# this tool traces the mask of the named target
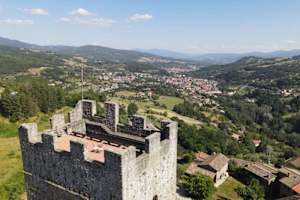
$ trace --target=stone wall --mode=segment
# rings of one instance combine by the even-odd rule
[[[88,100],[86,105],[85,100],[79,102],[74,110],[69,113],[70,120],[65,124],[63,115],[55,115],[51,120],[51,125],[52,129],[44,133],[39,133],[36,124],[25,124],[20,127],[19,131],[27,191],[28,195],[28,200],[70,200],[81,200],[85,199],[102,200],[153,200],[154,196],[161,200],[172,200],[176,199],[176,175],[177,153],[177,123],[164,120],[161,124],[161,131],[153,131],[143,130],[144,134],[139,140],[134,141],[135,134],[127,141],[123,139],[117,140],[120,134],[115,132],[118,127],[119,111],[118,105],[113,103],[106,103],[106,120],[105,118],[106,125],[97,123],[90,122],[95,116],[96,104]],[[101,134],[114,142],[123,143],[128,149],[121,154],[104,150],[105,162],[90,161],[85,158],[85,148],[83,144],[75,142],[70,143],[70,152],[61,151],[56,148],[56,140],[62,132],[69,133],[78,130],[88,133]],[[125,126],[130,130],[137,132],[145,127],[145,118],[136,115],[132,126]],[[86,120],[83,115],[83,109],[86,115],[90,120]]]
[[[123,166],[122,170],[123,172],[123,176],[124,200],[153,200],[156,195],[159,200],[172,200],[176,199],[176,173],[177,151],[177,123],[169,123],[166,128],[169,132],[169,138],[161,141],[161,133],[156,133],[146,138],[148,147],[147,152],[136,158],[128,159]]]
[[[28,192],[28,200],[39,200],[43,199],[47,200],[58,199],[80,199],[111,200],[109,199],[120,200],[122,199],[122,171],[121,169],[123,156],[116,153],[105,151],[105,163],[102,163],[94,161],[89,162],[85,160],[84,152],[84,148],[83,144],[71,142],[71,152],[60,152],[55,149],[55,138],[58,137],[48,133],[42,134],[40,142],[36,134],[35,125],[28,125],[20,127],[20,141],[22,152],[24,170],[26,175],[26,188]],[[59,198],[48,192],[51,192],[63,195]],[[31,141],[29,139],[36,138]]]

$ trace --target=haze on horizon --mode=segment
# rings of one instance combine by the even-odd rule
[[[74,0],[70,1],[62,0],[45,0],[41,1],[33,0],[22,1],[18,0],[0,0],[0,36],[41,45],[52,45],[57,44],[77,46],[91,44],[123,49],[167,49],[175,51],[197,54],[202,53],[238,53],[258,51],[270,51],[296,49],[300,49],[300,22],[299,18],[300,0],[253,0],[249,1],[223,0],[191,0],[187,1],[173,0],[156,1],[152,0]]]

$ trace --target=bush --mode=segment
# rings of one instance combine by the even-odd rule
[[[131,116],[137,113],[138,109],[138,106],[134,103],[130,103],[128,106],[127,111],[129,116]]]
[[[247,187],[241,187],[237,188],[237,193],[245,200],[263,200],[265,195],[264,190],[264,189],[260,184],[258,180],[254,179],[252,179],[250,183]]]
[[[189,176],[183,176],[182,179],[181,185],[186,192],[187,192],[188,196],[196,200],[199,200],[206,199],[212,196],[216,189],[215,189],[213,180],[211,178],[202,175],[198,173],[197,174]]]
[[[192,153],[187,153],[183,155],[182,160],[184,163],[188,163],[192,162],[195,158],[195,155]]]

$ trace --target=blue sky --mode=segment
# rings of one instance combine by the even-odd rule
[[[0,36],[6,37],[39,44],[56,44],[73,45],[96,44],[116,48],[129,49],[142,48],[146,49],[157,48],[193,53],[232,52],[266,51],[294,49],[300,48],[300,0],[0,0]]]

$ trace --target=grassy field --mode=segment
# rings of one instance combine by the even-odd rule
[[[13,137],[9,138],[0,138],[0,200],[17,200],[22,193],[24,193],[24,184],[20,151],[19,142],[17,137]]]
[[[158,101],[160,105],[166,105],[166,109],[160,106],[155,105],[153,101],[149,100],[139,101],[135,101],[115,96],[110,99],[110,100],[126,107],[132,102],[136,103],[139,109],[138,112],[140,114],[145,115],[149,117],[153,117],[157,119],[158,120],[165,119],[169,119],[173,117],[176,117],[181,120],[191,125],[200,125],[203,124],[199,121],[189,117],[183,116],[172,111],[172,108],[176,105],[184,101],[184,100],[177,97],[161,96]],[[148,111],[154,112],[152,113],[148,113]],[[120,94],[123,94],[122,90]]]
[[[170,110],[172,110],[174,107],[176,105],[184,102],[185,101],[181,98],[168,96],[160,96],[158,100],[158,102],[162,105],[166,105],[166,107]]]
[[[17,135],[17,129],[18,125],[14,123],[10,123],[6,118],[0,116],[0,137],[12,137]]]
[[[24,195],[20,197],[24,192],[24,181],[22,169],[21,155],[20,150],[19,143],[17,135],[17,127],[23,122],[15,123],[11,123],[6,119],[0,116],[0,200],[15,200],[24,199]],[[44,130],[49,128],[49,119],[52,114],[47,114],[39,113],[38,115],[25,121],[28,122],[34,122],[38,123],[39,130]],[[65,107],[55,112],[58,113],[67,113],[71,108]]]
[[[229,177],[218,189],[217,187],[217,191],[211,199],[212,200],[242,200],[242,198],[234,191],[239,187],[244,185],[235,179],[231,177]]]
[[[116,96],[123,97],[132,97],[136,96],[137,93],[135,92],[124,90],[122,91],[120,91],[115,94]]]
[[[174,117],[178,118],[178,119],[183,121],[188,124],[193,125],[199,125],[203,124],[199,121],[192,118],[181,115],[174,112],[170,110],[166,109],[151,108],[150,110],[155,112],[155,114],[149,114],[158,118],[165,119],[169,119]],[[142,114],[149,115],[145,113],[144,113]]]

